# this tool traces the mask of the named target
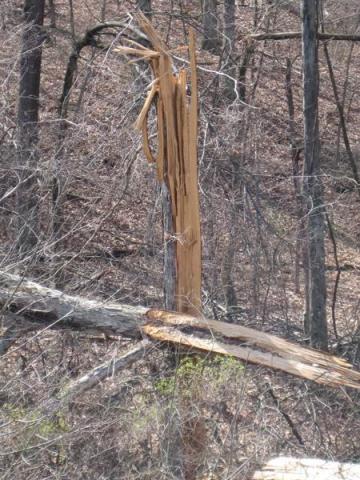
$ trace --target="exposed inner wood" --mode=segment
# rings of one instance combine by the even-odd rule
[[[201,241],[197,162],[197,134],[198,114],[195,39],[194,31],[190,31],[189,51],[190,63],[190,94],[188,99],[187,90],[187,74],[184,69],[176,73],[167,48],[151,24],[143,15],[139,14],[135,17],[154,50],[125,47],[116,48],[119,53],[134,56],[149,62],[153,71],[154,81],[134,126],[143,133],[143,150],[149,162],[156,162],[159,183],[165,182],[170,193],[176,250],[176,307],[177,311],[199,315],[201,310]],[[149,109],[155,103],[157,115],[157,142],[158,146],[156,156],[151,152],[147,124]]]

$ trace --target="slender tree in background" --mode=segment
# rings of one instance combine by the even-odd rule
[[[234,59],[235,47],[235,17],[236,7],[235,0],[224,0],[224,39],[225,67],[225,71],[228,76],[226,76],[224,81],[225,87],[225,93],[228,98],[232,100],[236,98],[237,85],[236,76],[236,68]]]
[[[318,41],[317,37],[318,25],[318,1],[310,0],[303,0],[303,75],[304,97],[304,198],[307,217],[307,240],[309,287],[305,293],[306,297],[305,308],[305,326],[308,331],[312,345],[326,350],[328,342],[326,312],[326,287],[325,270],[324,221],[323,190],[320,175],[320,153],[318,107],[319,82],[318,59]]]
[[[151,0],[137,0],[137,5],[140,10],[149,18],[151,18],[151,13],[152,8],[151,4]]]
[[[202,43],[202,48],[209,51],[213,53],[217,53],[220,45],[218,29],[217,4],[217,0],[203,0],[202,4],[203,10],[203,27],[204,37]]]
[[[48,15],[50,19],[50,27],[55,28],[56,28],[56,5],[54,0],[48,0]]]
[[[17,191],[17,210],[18,236],[17,240],[18,250],[23,254],[28,254],[36,245],[38,241],[38,216],[39,202],[38,179],[38,153],[37,149],[38,139],[39,96],[43,37],[42,28],[44,16],[44,8],[45,0],[26,0],[24,6],[25,29],[23,35],[20,68],[20,78],[17,123],[17,163],[19,183]]]

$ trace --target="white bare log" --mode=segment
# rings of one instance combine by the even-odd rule
[[[60,291],[48,288],[16,275],[0,271],[0,308],[4,313],[11,312],[31,322],[40,323],[54,327],[70,327],[78,329],[93,329],[111,334],[134,336],[139,336],[139,328],[144,322],[144,314],[149,310],[145,307],[137,307],[121,304],[115,304],[110,302],[89,300],[82,297],[68,295]]]
[[[305,480],[309,479],[314,480],[358,480],[360,477],[360,464],[343,463],[317,459],[284,457],[279,457],[269,461],[261,471],[256,471],[252,479],[257,480]]]

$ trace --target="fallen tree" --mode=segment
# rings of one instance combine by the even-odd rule
[[[68,295],[58,290],[48,288],[26,279],[8,273],[0,272],[0,307],[5,318],[5,326],[13,322],[13,315],[6,315],[16,313],[16,318],[52,328],[61,328],[68,327],[79,330],[91,330],[100,331],[106,334],[123,335],[130,337],[139,336],[139,328],[144,322],[144,316],[149,309],[145,307],[135,307],[127,305],[99,302],[81,297]]]
[[[24,321],[47,328],[69,328],[77,330],[94,330],[108,334],[139,338],[147,337],[151,340],[179,345],[192,350],[231,356],[240,360],[279,370],[329,386],[344,386],[360,389],[360,372],[353,369],[351,365],[342,359],[319,351],[303,347],[272,335],[242,326],[189,315],[137,306],[133,306],[86,299],[81,297],[68,295],[60,291],[51,289],[15,275],[0,271],[0,305],[4,319],[4,323],[7,328],[14,325],[18,318],[19,326],[24,329]]]

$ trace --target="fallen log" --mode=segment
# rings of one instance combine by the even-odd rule
[[[130,337],[140,337],[139,327],[144,323],[144,316],[149,309],[145,307],[135,307],[127,305],[96,301],[77,296],[68,295],[58,290],[48,288],[16,275],[0,272],[0,307],[5,317],[7,312],[15,314],[23,319],[33,323],[42,324],[50,328],[68,327],[79,330],[86,329],[92,329],[108,334],[122,335]]]
[[[0,271],[0,306],[4,315],[10,312],[11,326],[16,318],[20,322],[24,319],[33,323],[41,324],[48,328],[70,328],[80,330],[89,329],[112,335],[118,335],[136,338],[143,338],[144,334],[153,340],[181,345],[191,349],[235,357],[244,361],[276,369],[329,386],[344,386],[360,389],[360,372],[353,369],[351,364],[340,358],[309,348],[305,348],[270,334],[246,327],[180,313],[151,309],[141,306],[134,306],[90,300],[81,297],[68,295],[60,291],[48,288],[21,277]]]
[[[262,470],[254,473],[253,480],[303,480],[307,479],[316,480],[358,480],[360,477],[360,464],[343,463],[318,459],[283,457],[279,457],[269,461]]]

